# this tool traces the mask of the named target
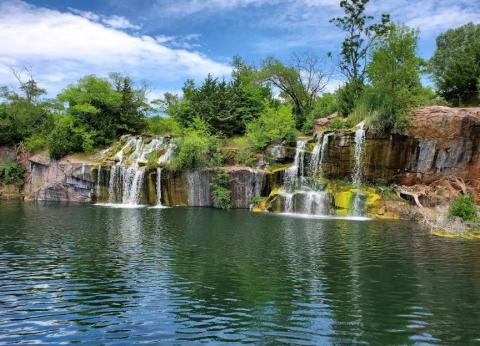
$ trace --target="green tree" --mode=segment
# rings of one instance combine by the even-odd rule
[[[280,96],[292,104],[296,122],[296,128],[301,130],[309,113],[312,109],[315,101],[327,85],[328,81],[328,75],[320,68],[320,62],[314,55],[294,55],[290,65],[286,65],[279,60],[272,57],[265,59],[262,64],[262,67],[258,74],[261,81],[263,81],[276,88],[280,91]]]
[[[263,149],[270,144],[284,140],[290,141],[290,142],[295,140],[297,133],[295,126],[295,119],[293,115],[291,105],[281,105],[276,108],[266,104],[265,109],[262,113],[259,118],[254,120],[247,124],[247,132],[246,134],[253,147],[257,149]]]
[[[56,105],[50,100],[40,100],[39,97],[45,94],[45,90],[38,87],[37,83],[30,74],[29,79],[25,83],[18,73],[14,71],[15,75],[19,81],[20,87],[20,92],[18,93],[6,87],[0,88],[0,98],[2,101],[0,104],[0,145],[13,145],[26,140],[36,134],[46,135],[53,126],[53,110]]]
[[[473,24],[471,23],[455,29],[451,29],[437,37],[436,44],[436,50],[430,61],[431,70],[439,93],[448,101],[455,105],[474,105],[480,103],[480,89],[479,85],[480,77],[480,24]]]
[[[341,47],[341,59],[339,65],[340,71],[344,74],[347,79],[347,86],[343,91],[342,100],[341,115],[347,115],[353,108],[354,104],[358,99],[362,93],[365,79],[367,62],[370,50],[378,38],[386,33],[390,18],[388,14],[382,14],[380,21],[377,23],[372,23],[374,17],[365,14],[365,8],[370,0],[340,0],[340,7],[344,10],[345,16],[331,19],[330,22],[345,32],[346,35]]]
[[[59,159],[66,155],[77,152],[90,151],[93,147],[93,143],[91,139],[91,134],[83,128],[75,125],[75,121],[72,116],[61,116],[57,118],[55,126],[49,135],[47,140],[49,152],[49,156],[54,159]]]
[[[403,128],[407,126],[411,109],[422,103],[424,94],[420,79],[422,68],[425,64],[423,60],[416,55],[418,32],[405,26],[396,26],[392,25],[387,34],[378,42],[372,54],[372,59],[367,68],[367,74],[371,85],[367,90],[365,96],[369,105],[375,116],[371,121],[382,128]]]
[[[236,58],[231,82],[221,81],[210,75],[198,87],[191,79],[185,83],[183,89],[183,98],[181,99],[171,94],[166,94],[161,102],[164,107],[164,112],[174,118],[185,127],[191,126],[195,118],[200,118],[208,124],[212,131],[220,135],[230,136],[244,133],[246,123],[257,116],[262,110],[264,98],[271,98],[270,90],[256,83],[252,78],[252,69]]]
[[[144,93],[141,89],[133,89],[131,80],[127,77],[119,78],[117,74],[113,81],[114,86],[109,80],[99,78],[93,75],[89,75],[81,79],[75,84],[69,86],[62,93],[58,95],[58,99],[68,103],[67,113],[73,117],[75,125],[84,127],[86,131],[90,132],[95,145],[101,145],[110,144],[116,137],[128,133],[136,134],[143,130],[146,125],[145,121],[147,106]]]

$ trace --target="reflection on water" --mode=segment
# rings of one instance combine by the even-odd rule
[[[126,344],[141,342],[180,344],[203,341],[212,343],[313,344],[472,344],[480,340],[480,242],[434,238],[412,223],[293,218],[251,213],[244,211],[222,211],[206,209],[119,209],[57,204],[23,204],[1,202],[0,210],[0,343],[33,342],[43,343]]]

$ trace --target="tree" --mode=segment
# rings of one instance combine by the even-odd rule
[[[312,55],[299,55],[297,54],[293,56],[291,65],[286,65],[280,61],[272,57],[268,58],[263,62],[261,71],[259,73],[259,79],[264,81],[279,89],[282,97],[292,104],[295,116],[297,130],[302,128],[308,115],[312,108],[314,102],[319,95],[325,88],[328,83],[328,74],[322,70],[319,59]]]
[[[209,74],[199,87],[191,80],[186,81],[183,88],[183,96],[181,100],[177,97],[167,93],[161,103],[165,106],[165,113],[173,117],[185,127],[192,126],[194,119],[199,118],[206,122],[213,132],[220,135],[230,136],[244,133],[246,123],[255,118],[263,109],[263,100],[271,98],[270,90],[256,83],[252,76],[253,68],[244,64],[240,59],[236,59],[231,82],[221,81]]]
[[[295,127],[295,118],[293,117],[291,105],[281,105],[276,108],[266,103],[265,108],[259,118],[254,120],[247,124],[247,137],[252,145],[256,149],[263,149],[270,144],[284,140],[290,141],[294,141],[297,133]]]
[[[81,79],[75,84],[69,86],[62,93],[58,95],[58,99],[68,103],[67,113],[73,117],[76,126],[84,127],[86,131],[90,132],[95,145],[101,145],[110,144],[116,137],[128,133],[136,134],[145,128],[146,124],[145,120],[147,107],[144,90],[140,89],[133,89],[131,78],[115,76],[112,83],[108,80],[99,78],[93,75],[89,75]]]
[[[365,15],[365,8],[370,0],[341,0],[340,5],[346,14],[342,17],[335,17],[329,21],[345,32],[346,36],[341,47],[341,60],[339,64],[340,71],[344,74],[347,79],[347,86],[344,91],[345,104],[353,104],[361,95],[365,79],[367,62],[369,55],[369,51],[378,38],[386,33],[390,18],[388,14],[382,14],[380,21],[377,23],[372,23],[374,16]],[[342,112],[345,116],[350,109],[346,109]]]
[[[437,37],[436,44],[436,50],[430,61],[431,70],[439,93],[448,101],[455,105],[474,105],[480,103],[480,89],[479,85],[480,79],[480,24],[475,25],[471,23],[455,29],[451,29]]]
[[[52,111],[54,103],[49,100],[40,100],[40,96],[46,94],[45,90],[39,87],[32,74],[29,70],[27,82],[23,79],[22,73],[12,68],[12,72],[19,82],[19,93],[6,87],[0,88],[0,99],[2,99],[0,106],[0,144],[13,145],[26,140],[36,134],[44,134],[50,130],[53,126],[53,118]]]
[[[409,112],[413,108],[421,104],[424,93],[420,78],[422,67],[425,63],[416,53],[418,38],[418,32],[405,26],[392,26],[387,33],[377,44],[372,54],[372,59],[367,68],[367,73],[371,86],[367,89],[365,97],[369,107],[375,114],[373,122],[383,128],[405,128],[408,124]]]

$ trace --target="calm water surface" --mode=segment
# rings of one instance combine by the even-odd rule
[[[236,343],[317,345],[328,344],[423,344],[466,345],[480,343],[480,242],[434,238],[417,225],[403,222],[316,220],[250,213],[246,211],[223,211],[204,209],[117,209],[86,205],[0,203],[0,344],[30,343],[49,344],[69,343],[94,344],[125,344],[150,343],[170,345]]]

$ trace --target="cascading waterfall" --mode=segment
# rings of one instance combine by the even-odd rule
[[[327,157],[328,152],[329,138],[335,134],[333,133],[324,133],[322,137],[322,141],[317,142],[313,150],[311,155],[310,166],[310,171],[313,177],[319,173],[323,173],[323,165]]]
[[[361,188],[363,177],[363,157],[365,137],[364,123],[362,122],[357,125],[357,129],[355,133],[355,144],[354,161],[354,165],[352,177],[352,183],[356,190],[352,206],[352,214],[355,216],[359,216],[363,215],[362,196],[361,192]]]
[[[97,182],[95,192],[96,190],[97,201],[100,197],[101,193],[101,181],[102,167],[103,166],[99,165],[97,171]]]
[[[331,203],[329,196],[325,192],[315,190],[306,184],[305,173],[305,151],[307,140],[298,140],[297,144],[294,164],[285,171],[284,191],[284,213],[294,213],[322,215],[327,215],[330,213]],[[315,146],[310,163],[309,172],[311,173],[317,170],[323,147],[328,145],[328,140],[323,140],[322,145],[318,144]]]
[[[140,205],[145,178],[145,166],[148,162],[150,155],[156,151],[165,148],[165,138],[155,138],[146,143],[142,137],[130,137],[125,144],[113,157],[118,162],[111,167],[108,193],[109,191],[108,203],[119,203],[129,206],[135,206]],[[163,161],[166,163],[169,156]],[[168,153],[168,146],[165,151]]]
[[[296,151],[294,160],[294,164],[292,166],[285,170],[285,187],[288,192],[290,192],[294,190],[298,184],[298,182],[302,184],[304,176],[304,162],[305,148],[307,141],[305,140],[298,140],[296,143]]]
[[[159,207],[163,207],[162,202],[162,191],[161,180],[162,168],[157,168],[157,183],[156,181],[157,202],[156,206]]]

